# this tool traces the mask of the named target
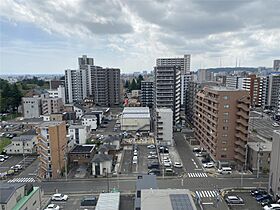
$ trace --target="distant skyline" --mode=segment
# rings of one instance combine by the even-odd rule
[[[241,66],[257,67],[261,66],[272,67],[274,59],[280,59],[280,27],[279,23],[280,15],[279,11],[280,5],[280,0],[229,1],[225,0],[159,0],[155,1],[149,0],[138,1],[124,0],[91,0],[70,0],[66,1],[48,0],[44,1],[30,0],[2,0],[0,6],[0,25],[1,39],[0,62],[0,74],[63,74],[65,69],[78,69],[78,56],[86,55],[95,59],[95,64],[105,67],[115,67],[120,68],[122,73],[129,73],[146,70],[151,71],[155,65],[156,58],[163,57],[181,57],[185,54],[191,54],[191,71],[203,68],[226,66],[232,67],[236,66],[236,59],[240,60]]]

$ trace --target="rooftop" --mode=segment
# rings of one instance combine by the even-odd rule
[[[119,210],[120,200],[120,193],[118,192],[114,193],[101,193],[99,196],[99,198],[95,209],[98,210]]]
[[[84,129],[87,127],[85,125],[77,124],[73,124],[69,126],[69,129]]]
[[[191,195],[190,191],[186,189],[144,189],[146,190],[141,190],[141,209],[144,210],[151,210],[149,209],[158,210],[195,210],[197,209]]]
[[[136,188],[137,190],[148,189],[158,189],[157,181],[156,180],[156,176],[154,175],[146,175],[142,174],[144,175],[140,175],[137,177],[136,184]]]
[[[5,204],[9,201],[10,197],[14,194],[17,189],[25,185],[24,183],[15,183],[11,184],[5,183],[1,183],[0,188],[0,204]]]
[[[112,156],[111,155],[103,154],[95,154],[92,160],[90,161],[93,162],[98,163],[106,161],[111,161],[112,160]]]
[[[35,136],[36,138],[36,135],[20,135],[22,136],[14,137],[13,136],[12,141],[25,141],[23,142],[27,141],[31,141]]]
[[[268,152],[272,151],[272,142],[249,142],[247,143],[250,148],[255,151],[268,151]]]
[[[112,150],[116,150],[116,145],[104,144],[100,146],[98,150],[98,152],[104,153],[105,152]]]
[[[46,121],[42,123],[41,123],[39,127],[46,127],[59,125],[66,122],[62,121]]]
[[[90,153],[94,150],[95,146],[96,145],[77,145],[73,147],[73,149],[68,153]]]
[[[221,86],[207,86],[204,88],[208,90],[221,91],[231,91],[233,92],[246,91],[246,90],[239,89],[227,87]]]
[[[122,114],[122,118],[150,118],[150,112],[148,107],[125,107],[123,110]]]
[[[157,108],[157,110],[156,108],[157,112],[163,112],[168,113],[172,113],[172,110],[169,108]]]

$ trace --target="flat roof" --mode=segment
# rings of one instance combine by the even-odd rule
[[[260,151],[258,150],[263,151],[272,151],[272,142],[249,142],[247,143],[249,147],[255,151]]]
[[[160,112],[164,112],[169,113],[174,112],[169,108],[157,108],[156,111]]]
[[[43,127],[54,126],[59,125],[66,122],[62,121],[47,121],[42,123],[41,123],[39,127]]]
[[[123,114],[127,114],[131,113],[135,114],[140,113],[138,114],[143,113],[150,113],[149,108],[150,107],[125,107],[123,110]]]
[[[157,181],[156,180],[156,176],[154,175],[148,175],[142,174],[144,175],[138,175],[136,182],[136,190],[149,189],[158,189]]]
[[[101,193],[99,196],[97,204],[95,210],[119,210],[120,200],[120,192],[117,192],[113,193]]]
[[[73,124],[69,126],[69,129],[74,129],[76,128],[83,129],[87,127],[85,125],[75,124],[77,125]]]
[[[95,145],[77,145],[68,153],[91,153],[95,147]]]
[[[141,190],[141,210],[151,210],[149,209],[158,210],[195,210],[197,209],[191,195],[190,191],[187,189],[144,189],[146,190]]]
[[[29,200],[30,200],[30,199],[36,192],[40,190],[40,188],[38,187],[33,187],[32,193],[31,191],[27,196],[23,196],[16,205],[17,206],[14,206],[12,210],[18,210],[22,209],[23,205]]]

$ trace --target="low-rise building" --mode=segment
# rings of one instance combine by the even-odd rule
[[[144,175],[139,175],[137,176],[136,185],[136,192],[134,204],[134,210],[138,210],[142,209],[141,203],[142,205],[141,199],[142,201],[141,191],[147,189],[152,189],[150,190],[158,189],[158,187],[156,177],[155,175],[146,175],[142,174]]]
[[[116,146],[116,150],[119,150],[120,149],[120,145],[121,137],[118,135],[113,135],[115,136],[110,135],[106,137],[102,140],[103,144],[107,144]]]
[[[36,131],[34,130],[29,130],[29,131],[17,137],[15,137],[11,140],[11,144],[10,144],[4,148],[7,154],[31,154],[36,153],[37,149],[36,148],[37,138]]]
[[[191,193],[188,189],[142,189],[141,192],[141,208],[140,208],[138,209],[144,210],[163,210],[178,209],[197,210],[196,206],[193,200]]]
[[[247,144],[248,150],[247,157],[247,161],[248,169],[252,171],[254,174],[259,173],[268,173],[269,171],[271,156],[272,147],[272,143],[270,142],[265,143],[263,142],[248,142]]]
[[[121,118],[121,130],[126,131],[134,131],[149,132],[150,130],[150,112],[148,107],[125,107],[122,113]]]
[[[80,104],[75,104],[74,106],[73,104],[73,109],[76,114],[76,118],[79,119],[84,115],[84,110],[83,106],[79,105]]]
[[[166,145],[171,145],[171,147],[174,143],[173,136],[173,113],[171,109],[169,108],[157,108],[156,111],[155,130],[155,136],[156,140],[159,144]]]
[[[269,184],[269,192],[275,196],[276,197],[280,195],[280,153],[279,154],[280,148],[280,131],[278,130],[276,131],[274,131],[272,145],[271,160],[270,165]]]
[[[70,141],[74,141],[74,145],[75,144],[81,145],[86,144],[86,140],[89,138],[90,130],[90,126],[80,125],[70,125],[69,129],[68,127],[68,132],[70,139]]]
[[[41,98],[37,96],[33,96],[35,97],[23,97],[22,100],[23,110],[23,114],[24,118],[39,118],[41,114],[42,106],[41,102]]]
[[[101,193],[99,196],[95,210],[119,210],[120,208],[120,192],[115,192],[113,193]]]
[[[141,95],[141,90],[132,90],[131,93],[131,97],[136,98],[140,97]]]
[[[92,160],[91,159],[92,167],[92,175],[95,176],[106,176],[112,172],[112,156],[107,154],[95,154]]]
[[[42,99],[42,113],[43,115],[47,115],[55,113],[61,113],[63,110],[63,102],[61,98],[46,98]]]
[[[89,165],[95,153],[95,145],[77,145],[73,147],[68,154],[69,159],[69,163],[75,165],[80,165],[82,164]]]
[[[96,115],[91,113],[88,113],[82,116],[82,123],[84,126],[88,126],[90,127],[90,131],[95,131],[97,128],[97,119]]]
[[[23,210],[27,210],[40,209],[41,207],[41,199],[40,188],[38,187],[32,187],[34,186],[30,184],[20,183],[15,183],[11,184],[5,183],[1,183],[0,188],[0,205],[2,210],[10,210],[14,209]]]

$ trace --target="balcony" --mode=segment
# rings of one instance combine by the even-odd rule
[[[247,112],[242,111],[238,111],[237,114],[238,115],[242,117],[243,117],[243,118],[248,120],[249,118],[249,114],[248,116]]]
[[[242,118],[238,118],[240,119],[237,119],[237,123],[239,123],[246,127],[248,126],[248,122]]]
[[[235,145],[237,145],[243,148],[245,148],[245,142],[243,141],[238,140],[240,141],[235,141]]]
[[[246,155],[245,146],[244,149],[240,147],[236,147],[234,150],[235,152],[240,154],[244,156]]]
[[[248,130],[246,129],[242,126],[237,126],[236,129],[237,130],[243,133],[244,134],[248,134]]]
[[[243,103],[239,103],[237,106],[237,107],[242,109],[247,112],[249,111],[249,106]]]
[[[235,134],[236,137],[241,139],[245,141],[247,140],[247,137],[242,133],[239,132]]]

